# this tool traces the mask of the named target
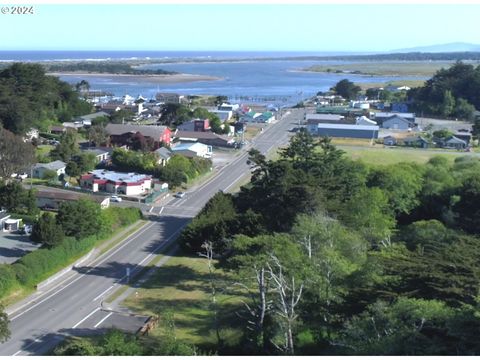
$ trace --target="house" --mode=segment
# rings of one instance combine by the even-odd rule
[[[461,150],[459,149],[464,149],[468,146],[467,142],[455,136],[451,136],[449,137],[443,141],[443,147],[452,149],[456,149]]]
[[[219,147],[233,147],[235,142],[233,138],[230,138],[226,136],[220,135],[210,132],[197,132],[181,131],[177,131],[174,136],[178,140],[186,142],[198,142],[207,145]]]
[[[186,100],[184,95],[182,95],[175,93],[160,93],[160,92],[155,95],[155,97],[157,101],[165,104],[168,103],[174,103],[179,104],[183,102]]]
[[[87,198],[92,200],[101,205],[101,209],[105,209],[109,207],[110,203],[110,198],[103,196],[91,196],[81,193],[70,191],[62,191],[46,190],[40,189],[35,193],[37,206],[42,209],[50,209],[55,210],[59,209],[60,205],[65,202],[72,202],[77,201],[82,198]]]
[[[8,214],[4,211],[0,211],[0,230],[3,232],[7,232],[19,230],[22,219],[11,219],[11,215]]]
[[[80,122],[64,122],[62,124],[64,128],[69,129],[77,130],[83,127],[83,124]]]
[[[408,113],[408,104],[404,103],[392,103],[391,105],[391,109],[393,112],[404,113]]]
[[[107,112],[103,111],[99,111],[91,114],[80,116],[76,118],[75,117],[75,121],[79,122],[84,126],[91,126],[94,119],[101,117],[109,117],[109,115]]]
[[[221,111],[227,111],[234,112],[238,110],[239,110],[240,106],[239,104],[235,104],[221,103],[223,104],[219,105],[217,109]]]
[[[313,132],[311,127],[306,129],[314,136],[321,136],[349,138],[378,139],[379,126],[365,125],[339,124],[331,124],[319,123]]]
[[[43,179],[45,175],[46,171],[52,171],[56,172],[57,176],[57,177],[63,174],[65,174],[66,165],[63,161],[58,160],[48,163],[38,163],[34,165],[32,171],[32,175],[34,178],[38,178]]]
[[[80,177],[80,186],[93,192],[104,192],[116,194],[134,195],[139,195],[147,193],[151,188],[152,182],[152,178],[146,175],[134,173],[122,173],[113,171],[101,170],[94,170]]]
[[[177,130],[186,131],[202,131],[200,132],[210,131],[211,129],[209,122],[209,119],[203,119],[205,120],[198,119],[194,119],[196,120],[189,121],[177,126]]]
[[[395,137],[389,135],[383,138],[383,144],[387,146],[395,146],[397,143],[397,141]]]
[[[55,125],[50,127],[50,133],[53,134],[58,134],[60,135],[66,132],[67,129],[62,125],[58,126]]]
[[[145,137],[148,142],[149,138],[153,145],[154,149],[156,149],[160,147],[162,143],[169,145],[171,140],[171,132],[169,128],[165,126],[152,126],[146,125],[124,124],[115,124],[109,123],[105,129],[110,138],[110,144],[116,146],[130,146],[136,135],[139,134]]]
[[[240,116],[239,121],[242,122],[257,122],[256,119],[258,117],[262,114],[252,111],[250,111]]]
[[[384,120],[381,124],[382,128],[386,129],[403,130],[408,130],[414,127],[415,127],[415,123],[410,120],[398,115],[394,115]]]
[[[407,146],[415,147],[420,148],[428,148],[430,144],[430,142],[426,139],[424,137],[418,136],[411,136],[413,137],[408,137],[404,139],[403,140],[404,145]]]
[[[164,147],[161,147],[157,149],[153,152],[158,156],[159,159],[158,164],[165,166],[168,162],[170,159],[172,155],[172,152],[168,149]]]
[[[469,145],[472,139],[472,134],[468,131],[465,132],[461,131],[457,131],[454,135],[455,137],[464,141]]]
[[[376,125],[378,124],[374,121],[369,119],[365,116],[361,116],[356,119],[356,125]]]
[[[111,148],[96,147],[94,148],[88,148],[82,151],[86,153],[91,153],[95,155],[97,164],[98,163],[103,164],[110,162],[112,153],[113,153],[113,149]]]
[[[414,124],[415,122],[415,114],[413,113],[406,113],[386,112],[379,112],[377,113],[373,113],[374,115],[374,119],[377,123],[378,125],[382,126],[383,122],[393,117],[394,116],[403,117],[401,118],[405,119]]]
[[[172,148],[172,152],[175,154],[179,154],[188,157],[193,157],[212,158],[212,146],[203,144],[198,142],[194,143],[183,143],[179,144]]]
[[[263,123],[270,123],[275,120],[275,117],[273,113],[268,111],[266,112],[261,113],[261,115],[255,118],[256,122]]]
[[[233,111],[229,110],[211,110],[210,113],[212,113],[218,116],[221,121],[224,122],[230,120],[233,116]]]

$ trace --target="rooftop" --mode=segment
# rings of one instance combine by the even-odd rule
[[[132,183],[140,182],[146,179],[152,179],[148,176],[143,174],[133,173],[123,173],[111,171],[103,170],[94,170],[89,173],[94,176],[94,178],[113,182],[118,183]]]
[[[66,167],[66,163],[62,162],[64,161],[57,160],[49,163],[38,163],[33,167],[36,168],[45,168],[51,170],[57,171],[58,170]]]
[[[127,133],[136,133],[138,132],[145,136],[148,136],[157,139],[161,137],[167,128],[166,126],[153,126],[145,125],[123,124],[111,124],[111,123],[106,126],[106,132],[110,135],[121,135]]]

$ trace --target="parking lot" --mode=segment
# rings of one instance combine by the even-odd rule
[[[14,262],[26,254],[40,247],[40,244],[37,244],[30,241],[28,235],[21,235],[17,233],[9,233],[0,231],[0,264],[9,264]]]

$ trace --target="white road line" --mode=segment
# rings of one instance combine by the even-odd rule
[[[131,271],[133,273],[137,267],[138,267],[149,257],[153,255],[159,250],[163,247],[167,245],[171,239],[175,236],[181,231],[183,230],[183,228],[188,224],[186,223],[181,226],[181,227],[165,240],[150,253],[147,257],[143,259],[141,263],[137,264]],[[126,278],[128,277],[125,275],[120,279],[116,282],[120,283]]]
[[[146,256],[138,265],[141,265],[148,259],[152,256],[154,255],[152,254],[150,254]]]
[[[158,214],[160,215],[163,211],[164,209],[164,205],[160,210]]]
[[[22,352],[24,350],[20,350],[18,351],[11,356],[16,356]]]
[[[112,312],[111,312],[108,314],[93,327],[96,328],[100,325],[109,317],[114,313]]]
[[[109,288],[102,292],[102,293],[92,300],[92,302],[94,302],[101,297],[116,285],[113,285],[109,287]]]
[[[100,310],[100,307],[97,308],[85,317],[72,327],[72,329],[75,329],[76,328],[87,319],[96,312]]]
[[[154,206],[152,206],[149,211],[150,214],[154,208]]]
[[[44,302],[48,300],[65,289],[85,276],[91,271],[98,266],[102,264],[122,248],[127,245],[138,237],[142,233],[149,229],[155,225],[155,223],[148,225],[136,233],[134,237],[128,241],[124,243],[121,247],[117,248],[115,252],[110,254],[110,255],[94,266],[84,274],[83,274],[70,282],[63,287],[58,290],[42,300],[36,303],[22,312],[11,318],[10,317],[10,321],[12,321],[28,312],[29,311],[35,308]],[[76,276],[77,274],[70,276],[67,280]],[[97,261],[103,257],[101,256],[93,261]],[[37,300],[32,300],[33,302]],[[107,254],[109,253],[104,253]]]

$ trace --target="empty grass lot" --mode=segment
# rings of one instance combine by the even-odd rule
[[[346,146],[338,145],[338,148],[346,152],[346,155],[355,160],[360,160],[368,164],[377,165],[387,165],[402,162],[413,162],[421,164],[428,162],[428,160],[435,156],[443,156],[453,162],[455,158],[462,156],[479,156],[474,153],[459,152],[453,151],[449,152],[444,150],[439,150],[395,148],[384,148],[383,145],[376,145],[372,147],[368,147]]]
[[[161,337],[166,330],[162,323],[162,318],[173,316],[175,328],[175,335],[178,340],[191,344],[203,349],[213,348],[217,343],[215,331],[214,313],[212,308],[208,266],[206,259],[199,257],[193,257],[179,251],[166,263],[156,271],[154,275],[127,299],[122,303],[135,313],[153,315],[159,315],[160,319],[159,326],[148,335],[152,337]],[[214,277],[218,296],[220,333],[224,343],[232,345],[237,343],[241,334],[238,327],[241,323],[235,313],[243,307],[239,297],[235,296],[232,288],[233,281],[228,274],[220,270],[215,270]],[[231,295],[225,295],[226,291]]]

